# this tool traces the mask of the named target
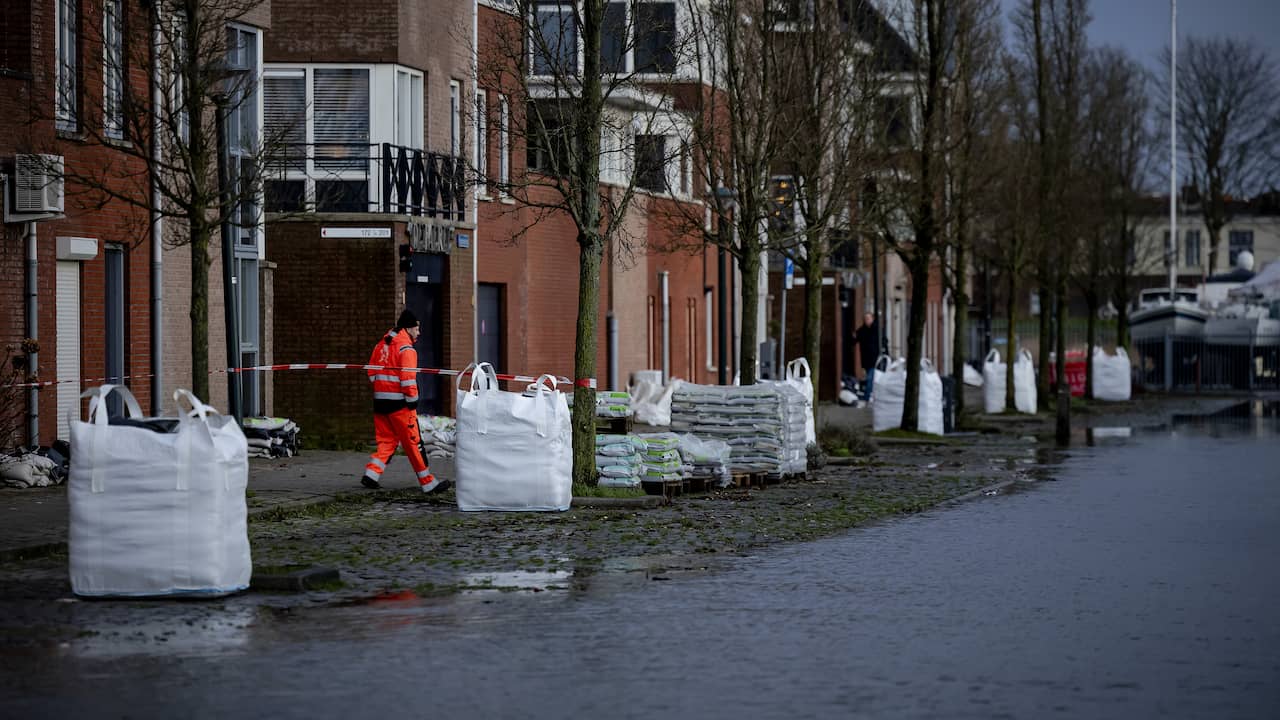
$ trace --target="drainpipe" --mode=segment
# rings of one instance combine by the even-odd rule
[[[472,191],[472,204],[474,216],[474,227],[470,244],[472,251],[472,277],[473,347],[473,362],[479,363],[480,322],[478,316],[478,266],[479,184],[473,184]],[[472,0],[472,22],[471,35],[473,59],[472,76],[473,81],[472,94],[472,103],[474,107],[474,95],[478,87],[479,60],[478,47],[478,10],[479,0]]]
[[[151,254],[150,300],[151,306],[150,324],[151,370],[151,411],[153,415],[161,416],[164,395],[163,372],[163,318],[162,256],[163,220],[160,209],[161,197],[158,180],[154,171],[151,176],[151,208],[150,212]],[[153,112],[152,130],[154,167],[159,167],[162,157],[159,139],[163,130],[160,112]],[[154,20],[151,54],[153,68],[160,67],[160,34],[158,10]],[[163,107],[163,92],[157,72],[151,75],[153,109]]]
[[[618,328],[617,319],[613,312],[609,311],[607,315],[608,359],[608,389],[613,390],[618,388]]]
[[[26,320],[27,338],[38,339],[37,231],[37,222],[28,222],[27,226],[26,241]],[[39,409],[38,405],[39,393],[37,387],[28,388],[28,398],[29,418],[28,433],[29,443],[33,446],[39,445]],[[38,352],[30,352],[27,356],[27,369],[29,374],[36,374],[38,370]]]
[[[669,381],[670,359],[670,309],[669,286],[669,271],[659,271],[660,289],[662,299],[662,375],[664,384]]]

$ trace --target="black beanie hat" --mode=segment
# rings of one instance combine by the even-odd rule
[[[411,311],[406,308],[400,314],[395,327],[398,329],[405,329],[419,326],[418,320],[416,317]]]

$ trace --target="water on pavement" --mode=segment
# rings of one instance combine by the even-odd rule
[[[260,717],[368,717],[393,712],[440,717],[976,717],[1276,717],[1280,695],[1280,445],[1273,406],[1251,405],[1224,424],[1185,418],[1155,432],[1102,433],[1093,447],[1067,453],[1052,473],[1058,480],[1024,485],[1018,491],[704,567],[702,558],[619,563],[590,572],[476,578],[487,590],[428,600],[400,592],[355,605],[270,613],[232,600],[193,620],[189,603],[135,603],[123,616],[112,603],[72,603],[72,616],[88,633],[53,649],[37,646],[0,658],[0,716]],[[537,588],[540,592],[504,592],[503,587]]]

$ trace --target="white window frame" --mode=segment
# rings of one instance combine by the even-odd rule
[[[169,121],[174,124],[178,138],[184,143],[190,142],[190,117],[185,98],[186,75],[182,71],[188,38],[188,23],[182,10],[175,10],[167,19],[169,37],[170,71],[172,78],[169,90]]]
[[[79,42],[78,25],[80,0],[55,0],[55,129],[75,132],[78,128],[78,46]]]
[[[481,197],[486,197],[488,193],[488,134],[487,93],[485,89],[477,87],[475,95],[475,139],[474,143],[475,163],[478,190]]]
[[[258,163],[258,150],[262,148],[264,127],[262,79],[263,75],[262,51],[263,35],[259,28],[238,23],[227,23],[226,31],[246,36],[247,43],[252,43],[252,53],[251,66],[236,62],[234,66],[246,71],[249,75],[237,89],[247,89],[249,95],[238,101],[229,111],[228,128],[232,122],[237,122],[237,136],[242,142],[228,146],[228,152],[234,161],[234,170],[238,179],[240,164],[247,159]],[[262,187],[259,181],[253,208],[254,221],[251,226],[237,225],[239,231],[235,247],[236,255],[246,257],[261,258],[264,252],[262,215],[264,199]],[[248,129],[252,136],[245,142],[243,136],[244,127],[239,124],[241,117],[248,117],[250,121]],[[260,181],[263,169],[259,167],[256,172]],[[233,62],[228,57],[228,65]]]
[[[123,108],[125,75],[124,71],[123,10],[123,0],[103,0],[103,79],[104,87],[103,92],[104,134],[111,139],[123,139]]]
[[[423,95],[425,84],[425,78],[422,72],[405,67],[396,67],[395,74],[394,101],[396,110],[394,121],[394,144],[421,150],[425,148],[424,113]],[[406,143],[401,140],[403,118],[401,113],[402,103],[407,96],[409,114],[409,141]],[[371,98],[374,91],[372,75],[371,78]]]
[[[450,104],[449,113],[449,154],[456,158],[462,157],[462,110],[461,105],[462,99],[461,82],[452,78],[449,82],[449,100]]]
[[[509,101],[506,95],[499,93],[499,133],[498,137],[499,165],[498,179],[499,183],[499,194],[505,197],[510,183],[511,157],[510,128],[510,116]]]

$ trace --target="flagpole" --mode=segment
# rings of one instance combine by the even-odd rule
[[[1170,95],[1170,189],[1169,220],[1170,230],[1168,252],[1168,275],[1171,303],[1175,301],[1177,252],[1178,244],[1176,211],[1178,186],[1177,173],[1177,115],[1176,111],[1177,95],[1177,47],[1176,0],[1171,0],[1171,38],[1170,71],[1171,82]]]

